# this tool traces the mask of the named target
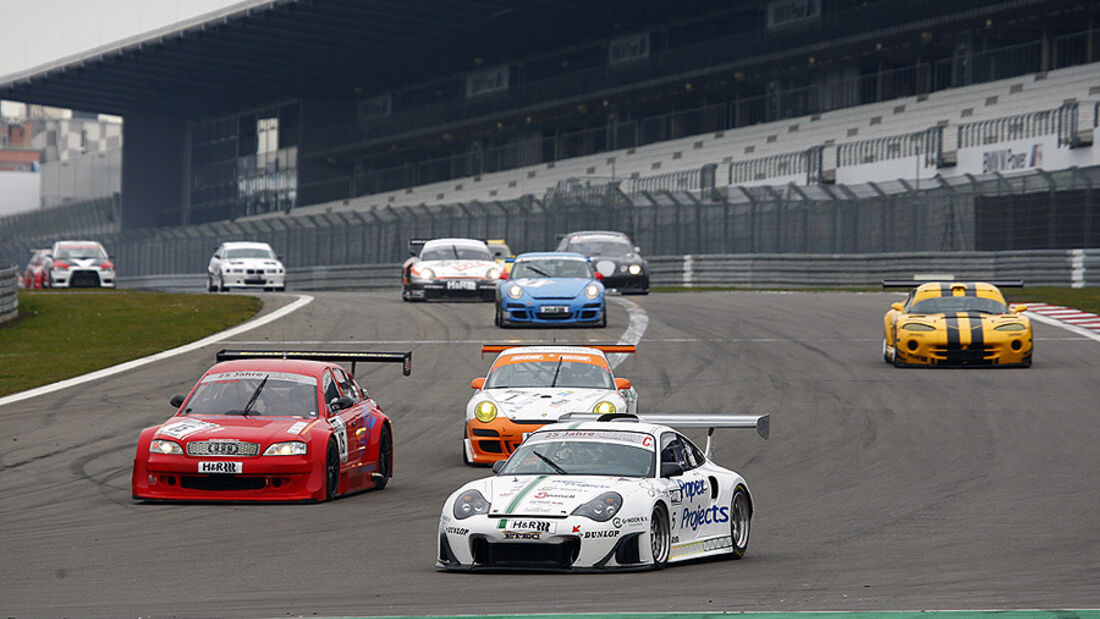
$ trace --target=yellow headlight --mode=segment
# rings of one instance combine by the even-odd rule
[[[616,407],[612,402],[606,401],[602,401],[597,403],[593,410],[597,414],[603,415],[604,414],[608,414],[616,412]]]
[[[1024,324],[1017,322],[1013,322],[1011,323],[1007,323],[996,326],[994,329],[1000,331],[1024,331],[1028,328]]]
[[[902,324],[902,328],[910,331],[934,331],[935,327],[926,324],[914,322]]]
[[[497,408],[491,401],[482,401],[476,405],[474,410],[475,416],[480,422],[487,423],[493,421],[497,415]]]

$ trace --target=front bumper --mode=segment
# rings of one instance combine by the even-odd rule
[[[414,279],[404,285],[404,295],[410,299],[479,299],[483,301],[490,301],[495,300],[497,280],[487,279],[452,279],[418,280]]]
[[[611,522],[600,523],[581,516],[547,519],[553,529],[547,532],[509,531],[507,523],[509,519],[531,520],[525,516],[504,518],[481,516],[474,516],[465,520],[441,521],[438,533],[436,568],[443,571],[508,570],[568,572],[651,569],[652,565],[644,544],[648,544],[647,532],[643,527],[615,528]]]
[[[515,299],[506,296],[501,302],[504,318],[511,324],[522,324],[551,326],[556,325],[599,324],[603,320],[606,309],[604,300],[600,298],[581,301],[551,299],[547,300]],[[566,311],[546,311],[552,307],[558,308],[565,307]]]
[[[1030,330],[1010,336],[988,338],[980,345],[949,344],[944,336],[930,337],[903,333],[899,333],[899,338],[895,345],[896,364],[906,366],[983,367],[1025,367],[1030,365],[1033,348],[1032,336]]]
[[[50,278],[51,287],[58,288],[94,288],[98,287],[113,288],[115,284],[115,271],[103,271],[96,269],[81,269],[52,270]]]
[[[537,422],[518,422],[509,418],[498,417],[490,422],[484,423],[475,419],[467,420],[463,447],[470,461],[477,464],[491,464],[497,461],[507,459],[529,434],[549,423],[555,423],[555,418]]]
[[[238,288],[281,289],[285,288],[285,273],[239,273],[231,272],[222,274],[222,280],[225,287]]]
[[[322,500],[326,494],[323,466],[314,464],[310,456],[254,456],[238,458],[201,458],[182,455],[151,454],[146,458],[135,458],[132,477],[132,495],[135,499],[181,501],[298,501]],[[198,474],[198,462],[205,461],[227,460],[243,462],[241,474]]]
[[[649,294],[650,283],[648,273],[643,272],[637,275],[632,275],[628,273],[618,273],[609,276],[605,276],[601,281],[607,289],[616,290],[622,294]]]

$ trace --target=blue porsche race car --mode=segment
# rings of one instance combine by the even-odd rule
[[[604,285],[598,280],[602,277],[594,271],[588,257],[575,253],[547,252],[522,254],[515,259],[510,273],[498,283],[494,323],[501,327],[528,325],[532,326],[571,325],[607,327]]]

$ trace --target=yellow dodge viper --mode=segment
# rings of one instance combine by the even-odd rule
[[[911,366],[1004,366],[1027,367],[1031,365],[1033,345],[1031,323],[1023,313],[1028,307],[1019,305],[1009,307],[998,287],[1022,287],[1021,281],[988,283],[984,282],[940,281],[925,282],[903,281],[882,281],[883,288],[914,287],[903,302],[894,302],[884,318],[883,356],[885,361],[898,367]]]

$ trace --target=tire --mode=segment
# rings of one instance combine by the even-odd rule
[[[608,323],[607,317],[606,306],[605,304],[604,312],[603,310],[601,320],[597,323],[596,328],[606,328]]]
[[[339,454],[335,442],[330,442],[327,451],[325,473],[325,500],[333,500],[338,496],[339,484]]]
[[[885,363],[892,363],[890,356],[887,351],[887,341],[885,337],[883,338],[882,349],[883,359]]]
[[[277,292],[285,292],[286,289],[284,284],[284,286],[275,287],[274,290]]]
[[[650,521],[650,544],[654,569],[661,569],[666,566],[670,555],[671,544],[670,523],[668,513],[662,505],[658,504],[653,510]]]
[[[228,292],[228,288],[224,285],[224,277],[219,275],[219,280],[217,286],[217,292]]]
[[[731,539],[733,543],[731,551],[731,558],[735,560],[741,559],[747,550],[749,540],[751,517],[751,510],[747,493],[743,487],[739,486],[735,490],[731,501],[730,516]]]
[[[501,315],[502,313],[499,304],[495,306],[494,317],[494,325],[500,328],[501,324]]]
[[[207,288],[208,292],[216,292],[216,288],[213,282],[213,278],[208,274],[207,281]]]
[[[464,428],[463,433],[463,437],[461,445],[462,456],[462,460],[464,465],[471,466],[474,464],[468,456],[465,444],[466,436]]]
[[[502,328],[509,328],[512,326],[502,309],[498,305],[498,311],[499,321],[498,326]]]
[[[378,490],[384,489],[392,475],[393,453],[393,447],[391,431],[389,425],[383,425],[379,439],[379,453],[376,471],[380,476],[374,479],[374,488]]]

